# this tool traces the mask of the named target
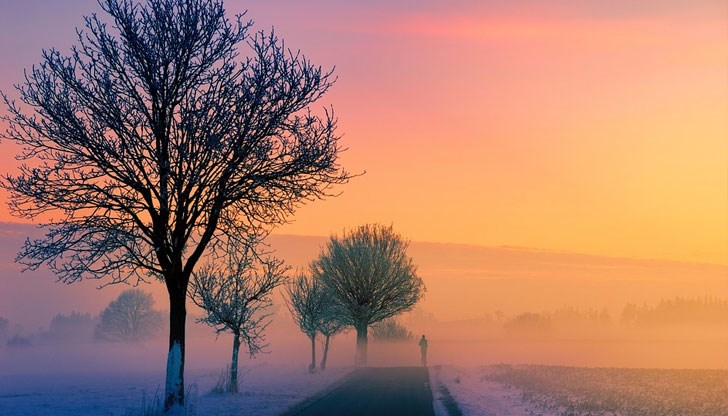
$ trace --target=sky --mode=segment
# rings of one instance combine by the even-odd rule
[[[340,196],[303,205],[278,233],[324,236],[371,222],[391,224],[405,237],[417,241],[524,247],[598,255],[728,264],[728,5],[719,0],[641,2],[627,1],[537,1],[509,2],[474,0],[424,1],[228,0],[224,4],[231,15],[246,10],[261,31],[273,27],[290,48],[302,50],[314,63],[334,69],[339,81],[319,105],[335,107],[343,142],[342,166],[354,173],[367,172],[338,189]],[[56,47],[65,51],[74,41],[74,28],[82,25],[82,15],[100,11],[94,0],[3,0],[0,16],[0,90],[13,94],[12,85],[22,80],[23,71],[39,61],[41,48]],[[1,143],[0,164],[12,168],[13,145]],[[20,221],[8,214],[5,195],[0,195],[0,221]]]
[[[728,296],[728,5],[723,0],[602,1],[386,0],[224,0],[229,14],[247,11],[259,31],[274,29],[290,48],[299,49],[316,64],[336,70],[337,83],[316,106],[335,108],[344,148],[340,163],[352,173],[364,173],[336,190],[340,196],[305,204],[270,239],[279,256],[294,266],[305,266],[328,235],[366,223],[392,224],[404,237],[414,241],[409,250],[428,289],[418,307],[443,322],[442,328],[425,328],[435,344],[458,331],[472,331],[451,322],[472,320],[500,310],[510,317],[523,312],[549,312],[561,307],[608,309],[616,324],[625,303],[656,305],[661,299]],[[6,194],[0,193],[0,315],[32,332],[41,330],[56,313],[98,313],[126,287],[119,285],[98,291],[96,281],[59,285],[46,269],[22,274],[12,259],[31,228],[9,214]],[[22,80],[24,70],[39,62],[42,48],[69,49],[83,16],[100,10],[95,0],[0,0],[0,89],[14,97],[12,85]],[[724,331],[711,330],[711,343],[697,337],[672,349],[652,344],[639,351],[609,341],[597,348],[590,344],[553,353],[576,361],[552,361],[574,365],[726,367]],[[486,347],[498,361],[528,346],[508,344],[501,356],[492,346],[473,343],[451,356],[478,358]],[[16,147],[0,142],[0,173],[14,172]],[[148,285],[161,309],[168,308],[164,286]],[[305,338],[284,325],[278,330],[303,345]],[[337,352],[350,361],[352,334]],[[539,361],[547,348],[540,344],[525,361]],[[293,353],[274,342],[279,357]],[[208,350],[191,346],[192,355]],[[228,357],[226,345],[216,357]]]

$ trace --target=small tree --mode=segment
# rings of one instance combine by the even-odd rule
[[[323,284],[320,280],[300,272],[293,278],[285,288],[288,308],[295,322],[303,333],[309,338],[311,345],[311,363],[309,366],[309,372],[314,373],[316,370],[316,344],[315,346],[316,335],[320,328],[322,319],[326,310],[326,298]]]
[[[340,318],[337,313],[335,306],[331,301],[330,295],[324,289],[324,297],[325,301],[321,318],[317,327],[318,331],[324,336],[322,358],[320,365],[320,370],[325,371],[327,363],[328,354],[330,347],[330,343],[334,336],[345,330],[347,326]]]
[[[282,283],[287,269],[280,260],[273,258],[261,258],[254,252],[255,240],[241,247],[232,244],[228,252],[227,263],[223,268],[211,262],[202,267],[199,272],[194,273],[190,286],[190,294],[194,303],[205,310],[207,315],[198,321],[214,327],[217,333],[230,332],[233,336],[232,358],[230,368],[230,377],[228,391],[234,394],[238,393],[238,355],[241,341],[245,344],[251,357],[266,348],[264,331],[271,322],[268,310],[272,304],[271,296],[273,289]]]
[[[130,289],[124,291],[101,312],[99,322],[95,330],[95,336],[100,339],[111,341],[123,341],[132,342],[149,339],[160,330],[163,324],[163,318],[160,312],[153,309],[154,301],[150,294],[138,289]]]
[[[17,175],[4,175],[0,184],[10,194],[11,212],[26,219],[44,219],[46,237],[28,240],[17,259],[29,269],[47,266],[66,284],[86,278],[107,279],[111,282],[137,281],[153,276],[164,282],[169,296],[169,335],[164,402],[165,412],[184,407],[184,381],[186,302],[189,280],[200,258],[219,247],[225,240],[285,221],[300,203],[331,195],[330,186],[347,182],[349,175],[338,166],[339,147],[333,110],[317,114],[309,108],[335,83],[332,73],[312,64],[304,55],[287,49],[273,33],[251,33],[252,22],[228,18],[221,0],[98,0],[103,13],[87,16],[69,55],[54,49],[43,51],[41,63],[28,71],[18,90],[20,104],[2,94],[9,113],[1,118],[9,126],[0,136],[23,149],[18,157],[26,161]]]
[[[411,309],[423,295],[424,284],[416,274],[416,268],[406,251],[409,243],[395,233],[392,227],[385,227],[378,225],[364,225],[340,238],[333,236],[317,259],[311,265],[315,277],[320,278],[330,292],[336,314],[342,322],[354,326],[357,332],[356,365],[367,366],[367,330],[369,325]]]
[[[411,341],[413,337],[412,333],[404,325],[400,324],[396,318],[392,317],[383,320],[377,323],[372,326],[372,334],[376,340],[383,341],[394,341],[392,342]]]

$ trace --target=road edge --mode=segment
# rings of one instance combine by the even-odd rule
[[[293,405],[278,416],[294,416],[301,413],[306,409],[329,395],[339,388],[342,385],[347,382],[362,369],[357,368],[352,371],[344,375],[320,391],[311,396],[308,397]]]

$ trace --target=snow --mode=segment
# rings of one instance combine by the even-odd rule
[[[554,414],[541,410],[537,411],[535,405],[522,399],[522,392],[518,389],[487,380],[482,377],[482,369],[447,365],[430,367],[430,380],[435,400],[435,412],[437,416],[447,416],[448,414],[443,403],[443,395],[440,391],[441,385],[447,388],[464,416],[530,416],[536,414],[543,416],[554,416]]]
[[[156,396],[160,401],[164,394],[163,385],[164,375],[155,373],[115,373],[4,374],[0,376],[0,415],[11,416],[38,414],[58,416],[85,415],[124,416],[137,414],[143,402],[150,403]],[[188,370],[185,375],[186,385],[197,415],[253,415],[266,416],[279,414],[294,405],[323,390],[352,371],[353,367],[332,367],[319,374],[309,374],[305,365],[273,365],[263,362],[241,368],[240,394],[236,395],[210,393],[220,376],[220,370]]]

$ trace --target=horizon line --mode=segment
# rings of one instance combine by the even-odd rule
[[[411,243],[454,246],[472,248],[505,250],[529,252],[540,252],[546,254],[566,255],[612,259],[648,262],[661,262],[683,264],[728,267],[728,259],[724,262],[714,262],[689,260],[669,258],[612,255],[600,253],[592,253],[576,251],[567,251],[559,249],[522,246],[504,244],[502,245],[487,245],[475,243],[443,241],[417,240],[409,239]],[[333,234],[327,235],[298,234],[287,232],[277,232],[275,229],[270,232],[269,236],[313,238],[322,239],[329,239]],[[27,222],[0,220],[0,228],[6,225],[13,226],[29,226],[41,228],[42,224]]]

